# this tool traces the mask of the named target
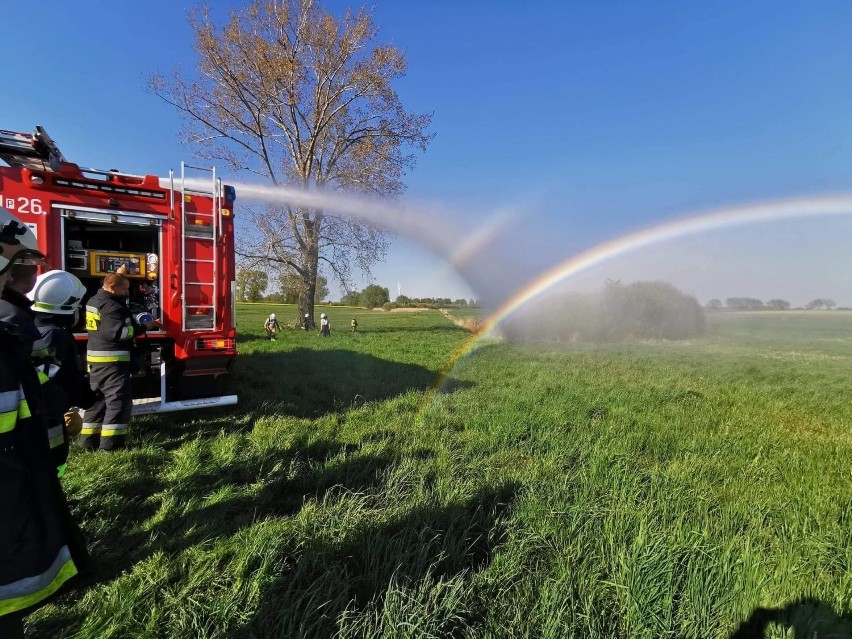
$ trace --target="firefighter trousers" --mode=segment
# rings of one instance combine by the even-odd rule
[[[90,363],[90,385],[93,391],[100,391],[103,395],[84,413],[82,430],[77,442],[85,449],[92,450],[98,447],[102,450],[116,450],[124,447],[132,411],[131,374],[131,362],[119,361],[118,362]]]

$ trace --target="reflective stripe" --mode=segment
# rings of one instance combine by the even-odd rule
[[[99,309],[99,308],[88,305],[87,304],[85,308],[87,313],[92,313],[92,314],[100,316]]]
[[[121,332],[119,336],[119,340],[125,340],[134,337],[134,331],[133,327],[124,327]]]
[[[126,434],[128,428],[128,424],[103,424],[101,432],[102,437],[107,437]]]
[[[34,348],[31,352],[31,357],[34,359],[38,359],[49,358],[50,356],[49,350],[45,347],[43,348]]]
[[[25,419],[31,417],[31,412],[28,405],[27,400],[22,398],[18,405],[18,419]]]
[[[128,353],[127,355],[107,356],[91,356],[87,355],[87,362],[92,363],[109,363],[123,361],[130,362],[130,357]]]
[[[0,433],[4,433],[11,432],[16,426],[18,418],[17,409],[1,413],[0,414]]]
[[[22,396],[22,391],[20,386],[18,390],[0,392],[0,412],[4,413],[9,411],[16,410],[19,402]]]
[[[40,382],[43,383],[49,379],[53,379],[57,375],[61,368],[62,367],[55,363],[45,363],[36,368],[37,373],[39,377]],[[42,379],[41,374],[45,374],[47,379]]]
[[[57,477],[61,479],[63,477],[66,472],[67,468],[67,464],[63,464],[57,467]]]
[[[63,546],[49,568],[43,573],[0,586],[0,615],[5,615],[16,611],[25,609],[47,598],[59,589],[67,580],[76,575],[78,571],[71,557],[70,551],[67,546]]]
[[[63,444],[65,440],[64,433],[64,426],[60,425],[49,428],[47,432],[50,444],[50,448],[54,448],[58,446]]]
[[[111,351],[100,351],[92,350],[87,352],[87,361],[91,363],[98,363],[124,361],[130,361],[130,352],[121,350]]]
[[[74,311],[76,304],[55,305],[42,302],[34,302],[33,308],[43,309],[49,311],[55,310],[57,309],[67,311]]]
[[[41,370],[37,369],[36,371],[38,379],[40,384],[42,384],[46,383],[50,379],[48,375],[46,374]]]
[[[101,424],[95,423],[84,423],[81,430],[81,435],[90,435],[99,434],[101,431]]]

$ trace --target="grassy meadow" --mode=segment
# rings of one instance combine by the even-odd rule
[[[274,343],[263,338],[262,320],[271,310],[290,320],[293,307],[243,304],[239,314],[240,352],[233,383],[241,402],[233,409],[135,419],[129,449],[112,455],[73,453],[64,484],[89,541],[96,567],[86,586],[31,615],[27,632],[34,637],[131,638],[288,638],[292,637],[387,638],[726,638],[759,636],[796,639],[852,636],[852,393],[852,312],[710,313],[708,336],[685,343],[509,345],[486,340],[452,369],[437,393],[429,392],[453,352],[471,335],[438,311],[403,313],[328,307],[333,336],[285,330]],[[359,333],[350,333],[352,315],[359,319]]]

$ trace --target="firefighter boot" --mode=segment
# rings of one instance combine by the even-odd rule
[[[100,393],[93,405],[86,410],[84,414],[82,427],[79,434],[76,438],[78,445],[85,450],[90,451],[98,450],[99,445],[103,420],[106,408],[104,398]]]
[[[82,449],[90,452],[98,449],[100,441],[100,437],[101,425],[93,423],[85,423],[81,433],[76,439],[77,443]]]

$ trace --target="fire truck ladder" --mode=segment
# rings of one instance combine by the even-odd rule
[[[221,233],[221,198],[223,191],[221,180],[216,178],[215,168],[197,167],[182,162],[180,181],[180,223],[183,227],[181,247],[182,282],[181,286],[182,326],[183,331],[210,331],[216,329],[219,318],[217,310],[219,287],[220,263],[217,259],[217,248]],[[133,400],[133,415],[162,413],[207,407],[235,405],[239,399],[235,395],[167,401],[167,364],[163,360],[160,365],[160,397],[137,399]],[[188,198],[193,194],[212,197],[213,204],[210,213],[186,210]],[[187,169],[209,173],[212,180],[211,190],[197,187],[205,184],[206,180],[187,179],[186,173]],[[187,263],[199,265],[210,264],[209,268],[192,268],[193,280],[187,279]],[[200,294],[206,291],[213,291],[209,304],[195,303],[203,298]],[[206,219],[210,220],[210,224],[187,224],[187,216],[195,217],[195,222]],[[174,199],[175,193],[173,175],[170,170],[170,191]],[[208,242],[210,250],[198,253],[198,247]],[[212,280],[203,279],[202,273],[212,273]],[[202,323],[194,319],[191,323],[187,321],[188,317],[197,318],[202,316]],[[209,310],[209,313],[194,314],[196,310]],[[188,290],[197,293],[188,296]],[[210,259],[198,255],[211,255]],[[175,210],[173,199],[171,209]],[[194,303],[187,303],[190,298]]]
[[[37,126],[33,134],[20,133],[6,130],[0,130],[0,157],[11,167],[19,167],[34,170],[58,171],[59,163],[66,161],[55,143],[41,126]]]
[[[193,166],[181,162],[181,222],[184,230],[181,235],[182,289],[181,301],[182,307],[182,330],[215,330],[218,324],[217,304],[219,291],[219,273],[220,265],[217,259],[217,244],[221,231],[221,200],[222,190],[221,179],[217,180],[215,168]],[[187,222],[186,202],[190,194],[212,195],[212,208],[210,213],[191,212],[190,215],[197,219],[209,219],[212,233],[190,233],[191,226]],[[212,187],[210,191],[187,187],[186,169],[206,172],[210,174],[212,179]],[[187,287],[197,291],[212,290],[210,304],[188,304]],[[210,242],[210,254],[213,259],[199,258],[195,252],[191,251],[192,257],[187,257],[189,242]],[[198,264],[210,264],[209,270],[204,268],[195,268],[191,271],[196,274],[196,280],[187,280],[187,262]],[[187,321],[189,317],[207,316],[206,310],[209,310],[209,318],[205,317],[201,322],[195,321],[190,325]],[[212,273],[212,280],[202,280],[200,273]],[[192,300],[196,302],[200,295],[191,295]]]

